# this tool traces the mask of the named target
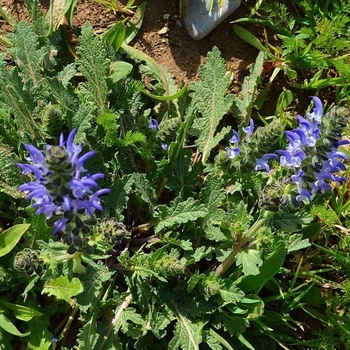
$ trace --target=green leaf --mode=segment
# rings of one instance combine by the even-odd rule
[[[191,95],[193,104],[195,108],[200,115],[195,121],[194,126],[199,135],[196,143],[200,152],[202,152],[202,160],[205,164],[210,155],[211,150],[220,142],[229,131],[231,127],[225,127],[218,131],[217,129],[220,121],[223,117],[231,108],[233,101],[233,95],[227,95],[227,91],[230,83],[230,73],[226,71],[225,61],[223,59],[218,48],[214,47],[212,51],[208,53],[206,64],[200,67],[200,75],[201,81],[197,83],[193,83],[190,87],[193,92]]]
[[[110,67],[111,71],[111,73],[108,77],[114,83],[122,79],[131,73],[133,69],[133,65],[127,62],[121,61],[115,61],[113,62],[112,62]]]
[[[194,221],[201,217],[205,216],[207,212],[205,206],[198,201],[193,199],[192,196],[185,201],[183,201],[181,197],[177,197],[171,202],[169,207],[165,205],[161,205],[157,207],[158,213],[155,218],[159,217],[158,223],[156,225],[155,229],[155,233],[159,232],[165,228],[167,228],[177,224],[183,224],[189,221]]]
[[[78,143],[84,141],[86,137],[86,133],[90,133],[92,128],[91,122],[95,117],[92,106],[90,104],[86,103],[81,103],[79,106],[78,110],[75,112],[73,117],[71,121],[70,129],[76,128],[77,130],[75,138],[75,142]]]
[[[25,306],[11,303],[1,300],[0,301],[0,305],[2,305],[13,311],[14,314],[17,319],[24,321],[30,321],[33,317],[37,317],[42,315],[42,313],[34,309]]]
[[[142,334],[143,327],[145,326],[145,321],[142,317],[134,308],[130,307],[128,307],[123,313],[121,317],[119,319],[117,323],[115,328],[118,329],[120,328],[121,331],[134,339],[138,339]]]
[[[236,265],[238,266],[242,266],[244,276],[253,275],[258,275],[259,273],[259,268],[262,264],[263,262],[260,255],[260,251],[253,249],[244,249],[237,254],[236,259]]]
[[[28,349],[39,350],[46,350],[51,348],[52,342],[51,343],[52,338],[52,334],[49,330],[50,325],[50,321],[49,317],[45,314],[44,316],[38,317],[33,318],[29,323],[28,321],[28,327],[31,333],[28,339]]]
[[[87,82],[79,85],[81,91],[84,93],[86,100],[92,102],[94,106],[98,109],[99,113],[104,112],[107,108],[107,96],[109,92],[106,79],[107,69],[109,66],[110,61],[107,57],[107,54],[98,36],[94,34],[91,24],[88,22],[82,26],[81,36],[79,38],[79,47],[77,48],[77,52],[80,56],[78,63],[78,67],[80,71],[87,80]]]
[[[31,333],[29,332],[25,333],[21,333],[5,315],[0,313],[0,328],[4,329],[7,332],[15,336],[20,337],[25,337],[29,335]]]
[[[159,310],[158,308],[154,307],[151,312],[150,317],[150,325],[152,333],[159,339],[162,339],[167,333],[167,328],[170,323],[175,319],[175,317],[172,311],[167,307],[163,307]]]
[[[81,349],[95,349],[96,347],[97,342],[100,336],[99,332],[97,330],[97,312],[93,312],[91,316],[87,322],[79,329],[79,333],[77,341]]]
[[[46,294],[54,296],[59,300],[63,300],[69,303],[71,298],[83,292],[84,290],[83,286],[79,279],[75,277],[70,281],[67,276],[61,276],[55,279],[46,281],[42,290],[42,294]]]
[[[125,33],[125,43],[128,44],[132,41],[137,34],[140,29],[142,24],[147,3],[146,0],[138,5],[134,16],[126,23],[125,28],[126,32]]]
[[[255,320],[261,317],[264,312],[264,306],[265,306],[263,301],[259,296],[255,295],[246,295],[243,300],[240,301],[239,306],[241,308],[247,310],[246,318],[250,320]]]
[[[23,196],[17,189],[19,185],[23,183],[22,178],[20,175],[21,172],[16,164],[20,162],[18,156],[14,153],[13,153],[8,149],[1,146],[0,147],[0,192],[4,192],[13,197],[14,198],[19,198]]]
[[[288,232],[293,232],[300,230],[301,226],[309,224],[314,220],[313,216],[304,211],[293,212],[291,211],[284,211],[281,213],[277,213],[273,218],[273,222],[275,226],[279,227],[285,231]]]
[[[263,67],[266,55],[262,52],[260,52],[257,57],[255,61],[252,65],[250,69],[250,76],[245,77],[240,94],[234,97],[234,115],[238,118],[239,122],[243,122],[247,124],[253,108],[255,104],[256,94],[260,81],[263,69]]]
[[[291,104],[294,99],[294,95],[292,91],[290,90],[284,90],[280,95],[278,99],[276,105],[276,109],[275,114],[276,116],[280,115],[283,115],[285,109]]]
[[[124,41],[125,37],[125,28],[124,23],[120,21],[116,23],[103,34],[103,38],[113,47],[116,52],[118,51]]]
[[[286,244],[287,250],[288,248],[288,253],[302,249],[309,247],[311,244],[308,238],[304,239],[302,234],[293,234],[288,237],[288,241]]]
[[[158,65],[156,61],[141,51],[134,48],[130,46],[125,43],[123,43],[121,47],[132,59],[146,63],[146,65],[140,65],[140,69],[142,69],[144,73],[152,77],[160,83],[161,87],[164,92],[163,97],[167,97],[175,95],[174,86],[174,82],[170,75],[167,71],[165,67]],[[184,91],[181,90],[181,95]]]
[[[199,350],[199,345],[202,341],[202,330],[204,326],[204,322],[199,320],[196,322],[192,321],[183,314],[180,311],[176,303],[172,299],[172,303],[174,307],[176,318],[177,316],[178,321],[175,326],[174,336],[169,343],[169,350],[175,350],[179,349],[182,350]]]
[[[26,135],[30,135],[31,140],[37,138],[40,134],[34,121],[32,113],[36,105],[29,91],[23,88],[22,76],[21,78],[18,70],[16,67],[9,69],[5,59],[5,55],[0,53],[0,57],[1,61],[0,66],[0,86],[6,86],[6,89],[0,89],[0,95],[1,101],[8,107],[13,115],[16,115],[15,122],[18,129],[18,136],[22,132]],[[23,142],[23,139],[19,140]]]
[[[1,257],[7,254],[13,249],[30,226],[30,224],[19,224],[13,226],[1,233],[0,234],[0,257]]]
[[[101,264],[96,264],[91,261],[90,260],[87,269],[86,274],[80,276],[80,282],[83,287],[83,293],[81,293],[76,296],[76,300],[80,308],[81,312],[87,312],[96,300],[100,294],[103,283],[111,278],[115,272],[113,271],[109,271],[106,267]]]
[[[263,287],[267,281],[271,279],[279,270],[283,264],[287,251],[284,247],[280,247],[267,257],[265,259],[262,265],[260,266],[259,271],[260,271],[258,275],[245,276],[239,286],[244,292],[252,291],[253,290],[257,290]]]
[[[34,31],[33,27],[28,22],[22,21],[17,26],[14,33],[9,36],[12,43],[13,47],[8,49],[17,66],[21,70],[22,83],[31,87],[40,85],[41,81],[41,66],[43,59],[47,53],[47,48],[38,48],[38,38]]]
[[[96,122],[102,126],[104,128],[105,132],[105,137],[104,141],[107,146],[111,146],[115,143],[117,131],[117,127],[118,127],[116,120],[117,119],[117,115],[113,113],[108,112],[104,112],[104,113],[99,114],[97,118],[96,117]]]
[[[228,279],[219,282],[219,292],[221,297],[225,303],[236,303],[240,301],[244,298],[244,293],[238,288],[237,287],[235,283]]]
[[[234,25],[233,28],[236,34],[243,40],[254,47],[260,51],[269,53],[268,49],[262,44],[261,44],[260,40],[256,37],[249,31],[242,27],[238,25]]]
[[[204,183],[204,187],[202,189],[200,193],[200,198],[202,203],[206,205],[207,210],[207,214],[203,220],[203,229],[208,239],[216,241],[226,241],[227,237],[221,232],[220,226],[225,216],[225,211],[218,207],[222,205],[222,204],[226,196],[223,186],[223,182],[221,178],[217,176],[212,175],[208,175]]]

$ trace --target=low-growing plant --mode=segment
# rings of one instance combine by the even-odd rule
[[[265,35],[266,40],[265,45],[249,31],[235,24],[233,30],[244,40],[258,49],[266,52],[270,64],[266,66],[267,70],[275,70],[273,75],[276,76],[281,69],[289,79],[289,83],[294,87],[305,89],[320,89],[339,86],[346,86],[349,78],[349,68],[348,59],[349,55],[348,30],[350,3],[346,1],[328,1],[322,2],[306,0],[298,1],[293,1],[298,7],[298,12],[290,11],[290,7],[280,2],[271,2],[259,1],[253,9],[248,17],[236,20],[234,23],[244,22],[257,24],[261,24],[273,30],[279,39],[278,43],[271,44],[268,40],[269,36]],[[303,82],[298,81],[298,74],[301,70]],[[303,74],[306,70],[308,75]],[[331,69],[333,73],[329,75]]]
[[[206,63],[200,67],[200,80],[185,87],[177,85],[166,70],[144,54],[127,45],[125,28],[118,24],[108,34],[98,37],[88,22],[82,27],[75,56],[64,56],[61,29],[46,37],[40,36],[35,26],[21,21],[8,39],[11,44],[6,55],[1,55],[0,82],[5,88],[0,91],[0,197],[1,226],[0,241],[0,348],[57,349],[182,349],[287,348],[296,343],[296,328],[304,327],[292,312],[315,313],[313,307],[303,307],[315,290],[313,281],[304,281],[300,256],[316,235],[307,232],[318,216],[314,203],[328,200],[334,186],[345,183],[346,155],[340,148],[348,143],[340,138],[348,118],[348,109],[341,107],[324,107],[319,97],[313,97],[313,105],[304,117],[296,116],[291,129],[286,131],[286,119],[276,117],[260,126],[252,113],[265,58],[264,52],[259,54],[238,96],[228,93],[231,77],[217,47],[208,53]],[[283,265],[294,256],[298,265],[294,270]],[[309,270],[316,281],[318,272]],[[273,308],[277,302],[282,309]]]

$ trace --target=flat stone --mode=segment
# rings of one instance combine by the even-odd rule
[[[190,37],[196,40],[199,40],[203,38],[207,35],[217,26],[235,11],[241,5],[241,0],[223,0],[223,3],[221,7],[219,6],[220,0],[214,0],[212,11],[209,14],[210,0],[182,0],[182,20],[185,28]]]

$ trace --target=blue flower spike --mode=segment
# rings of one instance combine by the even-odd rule
[[[63,134],[60,135],[58,146],[51,145],[47,145],[44,154],[32,145],[23,145],[29,153],[28,161],[32,164],[17,164],[23,170],[23,174],[34,176],[34,180],[19,186],[19,190],[27,193],[27,200],[33,200],[32,207],[37,209],[36,214],[39,215],[43,213],[50,224],[54,226],[54,235],[61,231],[68,237],[67,241],[82,241],[77,238],[82,233],[88,233],[89,230],[85,224],[79,224],[88,217],[93,215],[96,210],[100,211],[104,210],[101,204],[100,196],[109,193],[110,189],[98,189],[98,184],[96,181],[104,177],[104,173],[98,173],[90,175],[84,167],[85,161],[94,155],[96,151],[90,151],[81,156],[82,146],[73,142],[76,134],[76,129],[73,129],[65,142]]]
[[[317,97],[312,97],[315,107],[311,113],[307,113],[305,118],[299,115],[296,117],[299,125],[296,129],[285,132],[288,143],[285,149],[274,152],[279,156],[280,166],[288,169],[291,175],[290,180],[295,185],[297,193],[296,200],[300,202],[311,201],[317,193],[323,193],[332,189],[330,182],[341,183],[346,181],[345,177],[335,175],[347,169],[343,161],[348,160],[347,156],[337,148],[350,142],[346,140],[341,140],[341,131],[347,122],[348,112],[343,116],[333,120],[331,114],[323,115],[323,106],[321,100]],[[255,170],[270,171],[268,159],[276,158],[267,153],[260,159],[256,161]],[[335,107],[332,112],[336,111],[338,107]]]

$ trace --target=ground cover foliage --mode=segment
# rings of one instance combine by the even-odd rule
[[[271,15],[274,7],[259,1],[247,21],[259,23],[279,32],[281,48],[265,45],[246,29],[235,24],[235,32],[260,50],[238,96],[228,93],[233,72],[228,71],[218,48],[213,47],[200,71],[200,81],[178,86],[166,69],[129,44],[140,25],[145,3],[133,9],[139,16],[137,20],[117,24],[102,35],[95,34],[89,22],[74,30],[79,40],[74,47],[65,28],[57,25],[57,18],[40,12],[36,1],[27,2],[33,25],[24,21],[14,24],[14,31],[3,39],[7,49],[1,54],[0,129],[0,349],[348,349],[349,339],[349,216],[347,150],[348,118],[347,99],[347,7],[337,7],[337,1],[322,3],[304,0],[294,2],[302,8],[302,18],[295,19],[282,4],[280,22],[288,21],[290,32]],[[277,74],[283,70],[292,86],[277,98],[275,116],[258,114]],[[293,89],[308,88],[314,88],[308,109],[295,116],[286,110],[294,98]],[[333,87],[334,99],[338,105],[325,105],[322,100],[323,89]],[[316,43],[312,36],[334,19],[339,24],[331,33],[324,30]],[[269,83],[262,87],[262,77],[270,61],[274,66]],[[61,11],[71,25],[74,6],[73,2]],[[296,79],[306,70],[310,80],[301,86]],[[289,46],[295,28],[300,35],[298,45]],[[338,75],[323,77],[330,69]],[[341,40],[332,45],[330,41],[339,36]]]

